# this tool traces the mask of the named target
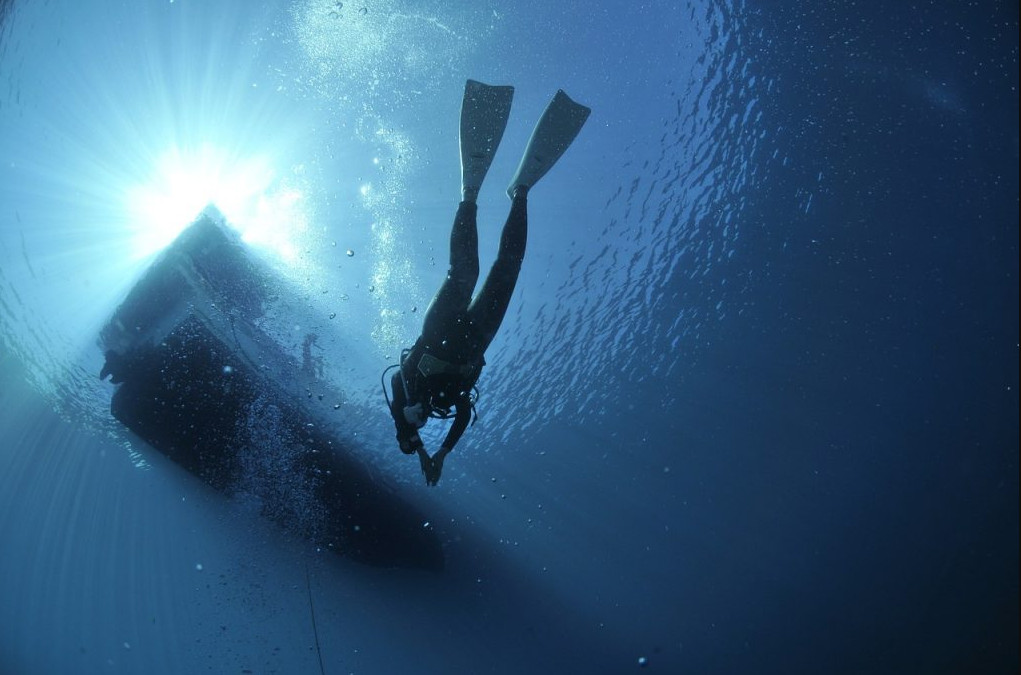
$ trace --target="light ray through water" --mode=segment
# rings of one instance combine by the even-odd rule
[[[62,389],[55,381],[86,378],[80,371],[94,368],[96,331],[154,256],[210,203],[216,205],[247,241],[272,255],[281,269],[300,264],[298,252],[309,249],[312,232],[304,160],[309,154],[303,133],[311,126],[309,106],[285,93],[270,65],[278,57],[266,45],[275,17],[271,10],[255,11],[245,3],[193,3],[181,2],[111,7],[24,4],[12,18],[13,52],[40,53],[57,51],[63,58],[5,60],[0,66],[0,75],[17,89],[16,103],[0,110],[4,133],[0,141],[0,191],[4,208],[0,218],[0,257],[3,261],[4,350],[29,356],[41,390]]]

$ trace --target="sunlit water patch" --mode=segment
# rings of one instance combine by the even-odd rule
[[[310,63],[309,80],[339,102],[351,102],[358,106],[401,103],[414,98],[446,77],[489,31],[496,14],[486,3],[458,4],[401,0],[364,0],[356,2],[341,2],[337,0],[308,0],[295,4],[293,11],[297,38]]]
[[[102,359],[95,346],[97,331],[155,255],[192,221],[207,204],[214,202],[257,253],[269,259],[290,283],[301,284],[314,277],[319,259],[309,253],[320,245],[324,235],[316,220],[316,201],[310,197],[305,133],[314,112],[275,86],[279,56],[267,38],[282,9],[265,6],[254,12],[246,5],[187,3],[138,3],[127,6],[96,1],[85,6],[56,7],[46,3],[21,3],[6,19],[0,75],[7,87],[0,110],[0,262],[0,348],[24,362],[36,387],[59,405],[103,421],[109,390],[96,377]]]
[[[413,298],[425,298],[430,291],[423,288],[413,257],[410,183],[428,169],[430,160],[420,152],[419,141],[403,130],[410,121],[421,122],[421,107],[435,100],[436,91],[457,91],[450,83],[461,83],[475,53],[499,23],[500,15],[489,3],[457,4],[395,0],[340,2],[336,0],[305,0],[292,6],[293,33],[300,48],[300,81],[331,113],[333,120],[351,133],[345,147],[328,150],[354,155],[358,181],[357,200],[369,229],[366,257],[368,280],[356,290],[367,295],[374,316],[370,332],[379,356],[395,358],[401,347],[411,340],[420,320]]]

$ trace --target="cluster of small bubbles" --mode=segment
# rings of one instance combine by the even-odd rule
[[[338,3],[334,0],[304,0],[293,4],[292,14],[297,41],[305,55],[309,80],[323,95],[344,100],[356,92],[362,99],[373,94],[404,97],[415,94],[401,91],[400,82],[411,81],[420,83],[415,89],[432,85],[457,68],[458,64],[485,35],[492,22],[491,15],[483,5],[473,9],[471,4],[429,14],[419,3],[377,2],[370,13],[368,3]]]

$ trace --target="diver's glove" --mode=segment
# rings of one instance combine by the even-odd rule
[[[441,476],[445,457],[450,451],[450,448],[442,447],[430,458],[428,467],[424,469],[426,477],[427,485],[434,486],[437,484]]]
[[[419,430],[425,424],[428,418],[428,413],[421,402],[412,405],[403,407],[403,413],[404,417],[408,424]]]
[[[449,453],[449,449],[443,447],[430,458],[423,448],[418,454],[421,467],[426,479],[427,485],[432,486],[436,485],[441,476],[444,457]]]
[[[398,436],[399,445],[402,452],[409,455],[420,451],[424,453],[424,446],[422,441],[418,434],[414,434],[410,437],[405,439]]]

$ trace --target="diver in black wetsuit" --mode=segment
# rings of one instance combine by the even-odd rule
[[[474,402],[473,390],[485,363],[484,354],[502,322],[517,281],[525,251],[527,235],[527,197],[530,187],[549,170],[578,134],[590,111],[569,99],[562,91],[557,93],[541,117],[533,133],[520,166],[507,191],[513,202],[502,232],[498,256],[476,297],[472,296],[479,274],[476,198],[506,125],[513,93],[513,87],[494,87],[468,80],[461,111],[462,198],[455,217],[450,242],[450,264],[447,275],[425,314],[422,333],[412,348],[405,353],[391,381],[393,397],[389,404],[401,450],[406,454],[417,454],[428,485],[437,485],[445,458],[457,443],[471,420]],[[455,419],[438,451],[430,457],[417,433],[430,417]]]
[[[476,222],[477,204],[472,200],[461,201],[452,229],[450,247],[450,265],[447,276],[425,314],[422,333],[391,379],[394,394],[391,409],[397,430],[397,440],[405,454],[418,453],[429,484],[435,484],[439,477],[444,459],[458,441],[468,425],[472,414],[471,393],[484,365],[484,352],[494,337],[503,319],[516,283],[524,255],[527,232],[527,187],[521,186],[515,190],[511,210],[502,233],[498,256],[478,295],[473,300],[472,296],[479,274],[478,241]],[[417,432],[433,411],[447,411],[455,409],[454,421],[439,450],[430,459]]]

